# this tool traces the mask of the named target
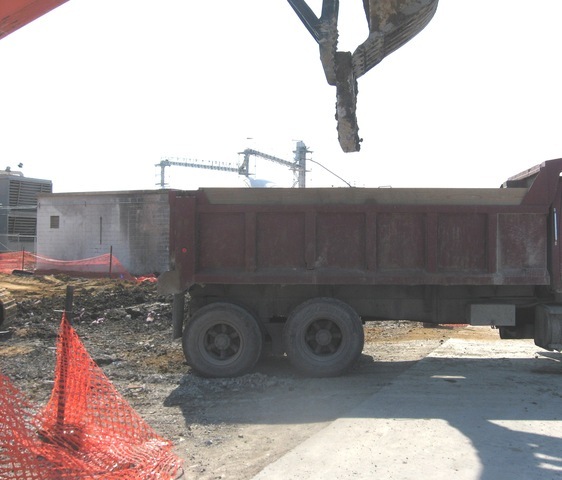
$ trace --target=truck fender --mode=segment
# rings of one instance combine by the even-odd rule
[[[158,294],[163,295],[173,295],[181,293],[185,290],[181,287],[180,276],[179,271],[175,270],[162,272],[158,278],[157,285],[157,290]]]

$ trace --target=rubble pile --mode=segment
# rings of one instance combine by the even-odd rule
[[[111,375],[127,382],[134,382],[146,375],[178,371],[186,368],[180,346],[171,341],[171,299],[157,295],[155,283],[144,282],[140,284],[110,280],[73,281],[65,278],[56,282],[46,282],[41,278],[25,280],[31,284],[39,284],[39,292],[29,289],[30,294],[26,295],[24,290],[11,289],[17,297],[17,313],[11,321],[3,325],[0,335],[0,347],[1,371],[15,382],[32,400],[43,401],[47,399],[52,385],[57,335],[65,303],[65,284],[71,285],[75,282],[72,322],[93,359]]]

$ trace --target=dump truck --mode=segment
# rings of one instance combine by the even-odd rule
[[[363,324],[371,320],[409,320],[431,324],[489,325],[498,329],[501,338],[533,338],[538,347],[559,351],[562,345],[562,285],[560,227],[562,158],[542,163],[508,179],[498,188],[353,188],[261,189],[205,188],[194,191],[170,191],[170,270],[161,274],[157,283],[161,293],[173,295],[174,336],[183,338],[183,348],[188,363],[199,375],[215,377],[236,376],[250,372],[264,352],[287,355],[292,365],[305,375],[330,376],[343,374],[362,352],[364,341]]]

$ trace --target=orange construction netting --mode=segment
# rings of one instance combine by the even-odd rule
[[[175,479],[180,469],[181,461],[172,451],[172,444],[158,435],[132,408],[118,392],[103,372],[90,357],[75,331],[63,314],[57,347],[57,359],[54,385],[50,399],[45,407],[39,412],[25,400],[24,395],[15,388],[8,378],[0,374],[0,479],[85,480],[112,480]]]
[[[30,252],[24,251],[18,252],[6,252],[0,253],[0,273],[11,273],[14,271],[31,272],[39,274],[54,274],[63,273],[70,276],[85,277],[100,277],[113,278],[134,281],[135,277],[131,275],[114,255],[108,253],[95,257],[85,259],[68,261],[66,260],[58,260],[40,256]]]

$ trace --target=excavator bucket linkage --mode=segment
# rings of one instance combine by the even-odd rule
[[[369,27],[369,37],[351,53],[337,51],[339,0],[323,0],[321,16],[317,17],[305,0],[287,0],[319,46],[320,58],[328,84],[336,86],[336,114],[338,137],[343,152],[355,152],[360,150],[360,141],[356,115],[357,93],[357,79],[379,63],[385,57],[405,44],[425,27],[432,18],[437,8],[438,0],[362,0]]]

